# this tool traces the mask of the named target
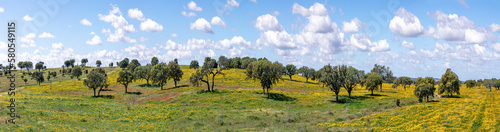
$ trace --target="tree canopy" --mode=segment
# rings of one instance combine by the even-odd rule
[[[450,96],[453,96],[453,93],[455,93],[459,95],[460,82],[458,77],[449,67],[443,75],[442,74],[441,81],[440,79],[438,86],[439,84],[438,92],[439,94],[443,94],[444,93]]]
[[[266,88],[267,90],[267,96],[269,99],[269,90],[273,84],[276,84],[281,78],[282,73],[284,69],[283,65],[280,63],[276,61],[277,62],[272,63],[266,59],[267,60],[261,60],[253,62],[248,65],[246,69],[246,74],[247,78],[257,80],[259,80],[262,88],[263,88],[263,94],[266,94]]]

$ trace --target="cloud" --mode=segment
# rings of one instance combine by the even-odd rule
[[[257,0],[249,0],[255,3],[257,3]]]
[[[200,50],[209,49],[216,44],[215,41],[213,41],[209,39],[201,39],[191,38],[193,39],[189,39],[187,43],[187,49],[194,50]]]
[[[413,43],[411,42],[404,41],[400,43],[400,45],[409,49],[415,49],[415,47]]]
[[[225,50],[233,48],[235,46],[237,46],[242,49],[246,49],[250,48],[252,49],[256,49],[259,47],[252,46],[250,41],[246,41],[243,37],[239,36],[235,36],[231,39],[224,39],[219,41],[218,45],[214,45],[215,49],[221,49]]]
[[[0,50],[4,50],[8,49],[8,47],[7,43],[0,41]]]
[[[350,45],[362,51],[375,52],[389,51],[390,49],[390,47],[386,40],[380,40],[376,42],[373,42],[369,39],[372,37],[366,34],[354,34],[350,36],[350,42],[349,40]]]
[[[124,35],[128,34],[126,33],[134,32],[136,31],[133,25],[128,23],[121,13],[120,9],[115,5],[112,5],[113,10],[110,10],[108,15],[106,15],[98,14],[99,19],[106,22],[111,23],[111,24],[115,29],[114,33],[110,33],[110,32],[108,28],[108,30],[103,30],[103,34],[105,32],[109,32],[109,33],[107,33],[108,38],[106,40],[109,42],[119,42],[136,43],[137,41],[136,39],[132,39],[129,37]]]
[[[90,40],[88,40],[87,39],[86,44],[93,45],[98,45],[102,44],[101,38],[97,35],[93,35],[95,36]]]
[[[209,57],[213,58],[217,57],[217,55],[212,49],[209,49],[205,50],[201,50],[199,51],[199,55],[202,57]]]
[[[425,30],[423,26],[421,25],[419,20],[415,15],[411,13],[406,11],[404,8],[400,8],[395,14],[394,18],[390,21],[389,28],[392,32],[397,34],[402,37],[416,37],[424,34]]]
[[[91,35],[95,35],[95,32],[91,31],[93,32],[89,33]]]
[[[91,22],[86,19],[82,19],[80,22],[81,24],[86,26],[90,26],[93,24]]]
[[[21,42],[22,42],[21,46],[22,48],[35,47],[36,45],[35,46],[35,41],[32,39],[34,39],[36,35],[33,33],[29,33],[28,35],[21,37]]]
[[[226,3],[226,5],[224,6],[234,8],[235,7],[239,7],[239,3],[234,0],[227,0]]]
[[[145,42],[149,40],[148,38],[142,37],[138,40],[141,42]]]
[[[188,3],[188,9],[194,11],[202,11],[202,8],[198,6],[197,5],[195,2],[192,1]]]
[[[491,45],[491,50],[492,48],[495,52],[500,53],[500,43],[495,43]]]
[[[216,16],[212,18],[211,23],[213,25],[218,25],[226,27],[226,25],[224,21],[217,16]]]
[[[484,64],[484,62],[488,62],[492,60],[495,60],[500,59],[500,55],[498,54],[489,52],[485,47],[478,44],[470,45],[459,45],[455,47],[450,46],[450,45],[445,43],[443,44],[436,43],[435,46],[435,50],[431,51],[420,49],[419,54],[421,54],[423,58],[424,57],[431,59],[441,59],[447,61],[457,60],[475,64]]]
[[[30,15],[26,15],[22,18],[26,21],[30,21],[34,20],[34,18],[29,16]]]
[[[281,12],[275,11],[271,13],[273,16],[278,16],[280,13]]]
[[[269,14],[264,14],[266,15],[259,16],[254,23],[254,27],[262,31],[280,31],[284,30],[282,26],[282,24],[281,26],[275,16],[273,16]]]
[[[257,44],[268,46],[266,45],[272,45],[276,47],[278,49],[293,49],[297,48],[297,46],[294,41],[292,35],[289,34],[285,31],[274,31],[270,30],[261,34],[260,38],[258,39],[257,40]]]
[[[469,8],[468,4],[464,1],[466,0],[458,0],[461,5],[467,8]]]
[[[197,16],[196,13],[192,12],[187,13],[184,11],[182,11],[181,14],[186,17],[192,17]]]
[[[492,25],[488,25],[489,30],[492,32],[500,32],[500,25],[495,23],[490,24]]]
[[[173,33],[169,35],[173,38],[179,37],[178,36],[178,35],[174,33]]]
[[[49,33],[45,32],[44,32],[37,37],[42,38],[54,38],[55,36]]]
[[[230,57],[234,57],[241,56],[242,52],[242,51],[234,47],[227,52],[227,53],[229,56]]]
[[[367,24],[361,22],[359,19],[355,18],[354,18],[349,22],[344,21],[343,24],[342,28],[342,32],[347,33],[352,33],[360,31],[362,28],[363,30],[363,26]]]
[[[475,23],[469,20],[463,16],[459,16],[456,14],[445,14],[440,11],[436,11],[433,16],[437,23],[437,28],[433,38],[438,39],[442,39],[447,41],[451,43],[462,44],[484,44],[492,34],[486,32],[485,28],[477,27]]]
[[[130,57],[130,59],[134,58],[139,60],[139,62],[149,62],[151,58],[155,56],[159,56],[160,55],[160,51],[155,47],[151,48],[146,47],[146,45],[142,44],[134,44],[134,46],[130,46],[122,50],[123,51],[128,53],[128,57]]]
[[[206,33],[214,34],[214,32],[209,22],[207,21],[203,18],[200,18],[195,21],[195,22],[190,24],[190,29],[192,30],[196,30],[194,29],[202,31]]]
[[[141,21],[145,21],[146,19],[143,14],[141,10],[137,10],[139,9],[137,8],[133,9],[129,9],[128,12],[128,16],[133,19],[136,19]]]
[[[4,13],[4,8],[0,7],[0,13]]]
[[[154,21],[150,20],[152,19],[147,19],[146,21],[142,22],[141,21],[140,28],[143,31],[151,32],[155,32],[162,31],[163,30],[163,26],[159,24]]]

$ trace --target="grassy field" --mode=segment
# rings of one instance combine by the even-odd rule
[[[177,88],[172,81],[168,82],[165,91],[156,86],[147,87],[145,79],[132,83],[128,90],[136,93],[130,94],[124,93],[124,86],[116,83],[118,68],[105,68],[111,83],[110,90],[101,92],[107,98],[94,98],[92,90],[82,85],[82,80],[62,78],[51,83],[44,83],[40,86],[36,85],[29,85],[17,92],[16,97],[20,118],[15,125],[0,125],[0,130],[29,131],[129,131],[137,130],[146,131],[373,131],[500,131],[500,106],[499,90],[488,93],[488,89],[475,87],[470,89],[461,86],[461,95],[457,98],[433,98],[434,102],[424,103],[418,103],[413,94],[413,85],[406,90],[402,88],[392,89],[390,84],[383,84],[383,92],[375,91],[375,95],[359,86],[353,91],[352,98],[348,98],[345,89],[340,92],[340,104],[334,101],[335,97],[334,93],[323,87],[316,81],[305,82],[305,78],[295,75],[291,82],[287,76],[270,90],[271,100],[263,95],[258,81],[245,79],[245,70],[237,69],[226,70],[224,76],[217,76],[215,80],[217,92],[213,93],[202,92],[207,88],[204,83],[199,87],[193,87],[188,84],[189,76],[195,71],[183,66],[184,75]],[[0,96],[1,111],[7,113],[8,95]],[[9,118],[7,114],[2,114],[0,121],[5,122]],[[401,99],[401,108],[394,105],[397,99]]]

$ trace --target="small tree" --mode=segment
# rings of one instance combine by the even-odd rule
[[[132,74],[129,70],[123,70],[119,72],[119,77],[117,78],[117,82],[125,86],[125,93],[128,93],[127,89],[129,84],[130,83],[134,80],[134,76]]]
[[[109,85],[108,82],[105,71],[101,68],[96,68],[98,69],[94,69],[87,75],[87,79],[84,80],[83,83],[86,86],[92,89],[93,89],[94,93],[94,97],[96,97],[100,96],[100,91],[101,91],[103,87],[107,87]],[[96,94],[96,90],[98,90],[97,92],[97,96]]]
[[[345,88],[349,95],[349,99],[351,97],[351,93],[355,86],[361,82],[361,80],[363,77],[361,73],[361,71],[359,71],[355,68],[351,66],[341,65],[339,66],[337,66],[338,76],[341,82],[341,86]]]
[[[465,80],[466,87],[469,88],[474,87],[476,85],[476,81],[474,80],[467,80],[466,82]]]
[[[485,87],[490,89],[490,93],[492,90],[492,86],[493,88],[495,84],[495,80],[491,79],[485,79],[483,82],[483,86],[485,86]]]
[[[68,68],[70,65],[71,67],[71,61],[70,60],[66,60],[64,63],[64,65]]]
[[[393,88],[396,88],[401,85],[406,91],[406,86],[410,86],[413,82],[410,77],[409,77],[404,76],[400,77],[397,79],[393,81]]]
[[[199,65],[198,61],[194,60],[192,60],[190,64],[189,68],[198,69]]]
[[[295,66],[292,64],[287,64],[285,67],[285,71],[284,69],[285,74],[289,76],[290,80],[291,82],[292,80],[292,76],[296,74],[297,73],[297,69],[296,66]]]
[[[102,62],[99,60],[96,61],[96,66],[99,67],[100,67],[101,64],[102,66]]]
[[[367,77],[365,81],[366,89],[370,90],[372,95],[373,95],[373,91],[377,89],[378,87],[382,85],[383,80],[381,76],[377,73],[373,72],[367,75]]]
[[[70,59],[69,61],[71,65],[72,69],[75,65],[73,64],[75,63],[75,59]]]
[[[145,79],[147,82],[148,87],[150,85],[149,83],[149,79],[150,81],[153,77],[154,75],[155,74],[151,72],[151,69],[154,67],[149,64],[145,66],[143,66],[137,67],[134,71],[135,80],[136,79]]]
[[[21,69],[21,71],[24,67],[25,69],[25,62],[21,61],[20,61],[17,63],[17,67]]]
[[[220,68],[225,70],[230,68],[230,62],[228,58],[224,56],[220,56],[218,60],[218,63]]]
[[[263,89],[263,93],[265,96],[266,92],[266,88],[267,90],[267,96],[269,99],[269,90],[273,84],[275,84],[280,80],[282,79],[281,76],[284,69],[283,65],[277,61],[273,63],[267,60],[259,60],[261,61],[257,61],[250,63],[247,67],[247,73],[246,71],[247,78],[254,79],[254,80],[258,79],[260,82]]]
[[[73,77],[77,77],[78,80],[80,78],[78,77],[82,75],[82,70],[80,66],[75,66],[77,67],[72,68],[71,72],[71,76]]]
[[[335,66],[333,67],[329,64],[319,70],[319,71],[321,74],[321,78],[319,78],[319,83],[320,81],[323,85],[324,86],[328,87],[329,89],[335,93],[336,97],[336,101],[339,102],[338,97],[338,93],[339,93],[342,86],[342,82],[339,71],[339,66]]]
[[[494,87],[498,89],[496,90],[500,90],[500,80],[496,80],[495,83]]]
[[[47,75],[47,81],[49,81],[50,83],[51,74],[50,70]]]
[[[311,78],[315,76],[313,75],[317,72],[312,68],[310,68],[306,66],[302,66],[302,67],[298,69],[298,73],[302,75],[302,76],[306,78],[306,82],[308,82],[309,78]]]
[[[483,80],[482,79],[478,79],[476,83],[476,87],[477,85],[480,89],[483,84]]]
[[[87,65],[85,64],[89,61],[88,60],[87,58],[83,58],[81,61],[82,65],[85,66]]]
[[[121,68],[126,68],[129,64],[129,59],[127,58],[125,58],[121,61],[120,62],[118,66]]]
[[[157,57],[153,57],[151,60],[151,65],[154,66],[159,63],[159,61]]]
[[[43,62],[40,62],[35,65],[35,69],[36,69],[40,72],[43,68]]]
[[[170,72],[169,73],[169,78],[172,78],[174,81],[175,87],[177,87],[177,82],[181,80],[182,78],[183,73],[178,63],[173,62],[169,62],[169,64],[167,66]]]
[[[425,99],[426,102],[429,102],[429,96],[434,96],[434,92],[436,89],[434,86],[435,82],[434,78],[430,77],[423,78],[419,77],[415,83],[414,95],[418,97],[416,98],[419,98],[419,102],[421,102]]]
[[[135,64],[137,66],[141,66],[140,62],[136,59],[134,59],[129,63],[131,64]]]
[[[386,66],[382,66],[382,65],[375,64],[373,69],[370,71],[373,73],[377,73],[382,77],[383,81],[384,82],[388,83],[392,83],[393,81],[393,77],[394,79],[392,71],[391,72],[390,67]],[[382,85],[380,85],[380,90],[382,93]]]
[[[113,67],[113,63],[114,64],[112,61],[110,64],[109,62],[109,67]]]
[[[28,72],[30,71],[28,70],[33,68],[33,63],[30,61],[26,61],[22,64],[24,64],[24,69],[25,67],[28,71]]]
[[[153,83],[159,84],[160,85],[162,90],[163,90],[163,85],[167,83],[167,82],[170,78],[169,77],[169,69],[168,69],[166,64],[164,63],[160,63],[154,66],[153,67],[151,71],[154,75],[153,76]]]
[[[211,59],[210,57],[206,57],[203,65],[202,68],[197,70],[196,73],[191,76],[190,79],[191,84],[197,84],[199,80],[200,81],[207,83],[208,91],[213,91],[214,86],[215,76],[221,74],[219,75],[224,75],[226,74],[222,73],[222,69],[218,68],[217,69],[217,64],[215,59]],[[212,77],[212,89],[210,89],[210,85],[209,76],[210,74]]]
[[[38,85],[39,85],[43,82],[44,82],[43,72],[37,71],[39,72],[33,72],[32,74],[32,78],[30,79],[37,81]]]
[[[439,80],[439,85],[438,92],[439,94],[443,94],[444,93],[450,95],[448,96],[453,96],[453,93],[460,94],[459,92],[460,82],[458,76],[449,68],[448,68],[445,73],[446,74],[443,74],[440,81]]]

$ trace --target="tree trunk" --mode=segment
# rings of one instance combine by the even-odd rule
[[[210,93],[210,86],[207,80],[206,84],[207,82],[207,88],[209,89],[207,89]]]
[[[176,86],[177,82],[178,81],[174,81],[175,87],[177,87],[177,84]]]
[[[374,94],[373,91],[375,90],[371,90],[371,94],[373,95]]]
[[[289,75],[290,79],[291,82],[292,80],[292,75]]]
[[[349,97],[350,99],[351,97],[351,92],[353,91],[348,91]]]
[[[380,85],[380,92],[382,92],[382,85]]]
[[[490,86],[490,88],[490,93],[492,90]]]
[[[125,93],[128,93],[127,89],[127,85],[125,85]]]
[[[426,102],[429,102],[429,96],[426,96]]]
[[[98,90],[98,96],[100,96],[100,94],[102,87]]]
[[[94,88],[94,97],[96,97],[96,88]]]
[[[306,79],[306,83],[307,83],[309,78],[307,76]]]
[[[212,80],[212,86],[211,90],[214,91],[214,81],[215,75],[214,73]]]
[[[338,93],[336,93],[336,98],[337,104],[339,102],[338,97]]]
[[[150,84],[149,83],[149,79],[146,79],[148,87]]]
[[[263,95],[266,95],[265,88],[263,86]]]
[[[406,89],[406,85],[403,85],[404,89],[405,91]]]
[[[161,88],[162,91],[163,89],[163,84],[160,84]]]
[[[267,90],[267,98],[270,98],[269,89],[270,88],[266,88]]]

